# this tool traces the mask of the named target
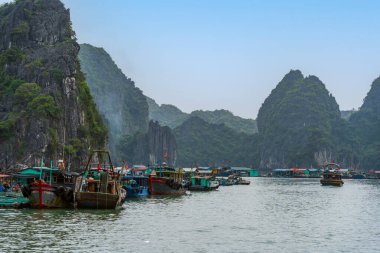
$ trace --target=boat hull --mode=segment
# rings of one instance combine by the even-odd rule
[[[328,179],[330,180],[322,179],[321,178],[320,182],[322,185],[323,186],[329,186],[327,185],[334,186],[341,186],[345,183],[341,180],[334,180]]]
[[[148,177],[138,176],[124,176],[126,177],[122,177],[121,181],[122,187],[126,190],[127,194],[127,198],[129,198],[144,197],[149,195],[149,186],[148,188],[149,183],[149,179]]]
[[[219,185],[222,186],[231,186],[235,184],[231,181],[226,179],[222,179],[220,180],[219,181]]]
[[[125,191],[123,188],[124,193],[121,195],[117,195],[108,193],[94,192],[76,192],[75,194],[76,206],[78,208],[91,209],[115,209],[123,204],[124,201],[126,196]]]
[[[159,177],[151,177],[149,180],[149,191],[151,195],[167,195],[178,196],[183,195],[186,193],[186,189],[181,185],[177,184],[176,186],[170,186],[169,183],[168,179]]]
[[[18,208],[29,207],[29,199],[22,196],[22,194],[20,194],[11,192],[9,193],[1,193],[0,196],[0,208]]]
[[[62,197],[57,195],[57,188],[49,184],[43,183],[40,179],[39,181],[35,183],[30,186],[31,192],[29,198],[30,206],[33,208],[63,208],[70,207],[72,203],[70,203],[62,198]]]
[[[133,187],[123,186],[127,193],[127,198],[133,198],[140,197],[144,197],[149,195],[149,192],[148,187]]]

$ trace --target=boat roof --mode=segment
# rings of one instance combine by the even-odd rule
[[[132,168],[137,169],[146,169],[148,168],[144,165],[133,165]]]
[[[212,170],[212,167],[208,167],[202,166],[200,167],[198,167],[198,169],[203,170]]]
[[[22,173],[20,174],[24,173],[29,170],[29,171],[32,170],[41,172],[42,171],[58,171],[58,168],[41,167],[29,167],[27,168],[26,168],[20,171],[19,173]]]
[[[326,174],[330,174],[342,172],[339,170],[326,170],[322,173]]]
[[[275,169],[272,171],[277,172],[288,172],[292,171],[295,172],[310,171],[318,171],[321,169],[311,168],[291,168],[289,169]]]
[[[212,174],[213,172],[209,170],[198,170],[198,173],[203,174]]]
[[[182,168],[184,172],[195,172],[197,169],[198,168]]]
[[[213,177],[211,176],[195,176],[191,178],[200,179],[210,179]]]
[[[5,178],[10,176],[6,174],[0,174],[0,178]]]
[[[252,168],[244,167],[231,167],[231,170],[238,171],[249,171],[254,170]]]
[[[324,168],[331,167],[335,167],[340,168],[340,165],[336,163],[330,162],[331,163],[327,163],[323,165]]]
[[[40,176],[36,174],[35,174],[14,174],[11,176],[18,178],[35,178]]]

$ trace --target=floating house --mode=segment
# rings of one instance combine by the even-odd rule
[[[272,170],[272,176],[275,177],[296,177],[294,178],[301,177],[317,177],[317,178],[321,177],[322,173],[322,170],[320,169],[310,168],[306,169],[300,168],[291,168],[289,169],[276,169]]]
[[[367,178],[370,179],[380,179],[380,170],[369,170],[367,173]]]
[[[244,167],[231,167],[231,172],[232,170],[235,174],[239,174],[240,176],[247,177],[258,177],[259,174],[257,169],[255,169]]]

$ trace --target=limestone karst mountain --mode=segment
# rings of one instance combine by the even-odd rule
[[[79,49],[71,24],[69,12],[59,0],[24,0],[2,5],[0,9],[0,132],[0,163],[2,167],[6,168],[17,163],[34,164],[38,159],[47,161],[65,158],[78,166],[86,156],[89,148],[101,148],[105,146],[106,140],[106,129],[96,108],[89,89],[80,68],[77,57]]]

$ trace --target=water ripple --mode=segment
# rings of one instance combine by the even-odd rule
[[[33,210],[29,209],[19,210],[0,210],[0,219],[3,230],[0,245],[0,252],[222,252],[378,252],[380,245],[378,238],[380,234],[380,221],[377,217],[380,212],[380,185],[378,181],[364,180],[346,180],[344,187],[321,187],[317,179],[295,179],[253,178],[250,186],[221,187],[217,192],[192,193],[182,197],[158,197],[126,201],[122,210],[110,211],[80,210]]]

